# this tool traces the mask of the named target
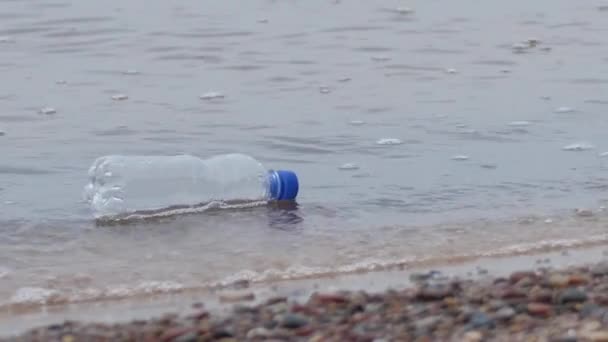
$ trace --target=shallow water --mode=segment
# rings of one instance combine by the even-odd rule
[[[458,1],[367,2],[315,1],[183,2],[45,1],[0,1],[0,170],[0,306],[29,303],[97,300],[225,283],[244,278],[259,281],[365,269],[420,260],[538,248],[546,245],[603,242],[606,221],[599,208],[606,200],[608,157],[605,112],[608,108],[608,15],[601,0],[578,3],[562,0],[494,2]],[[249,153],[270,168],[296,169],[302,184],[297,208],[258,207],[239,210],[214,210],[200,214],[112,226],[97,226],[81,197],[88,168],[96,157],[107,154],[173,154],[186,152],[204,157],[231,152]],[[572,208],[587,207],[600,212],[591,218],[572,218]]]

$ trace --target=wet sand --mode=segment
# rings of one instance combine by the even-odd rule
[[[491,257],[465,261],[459,260],[440,265],[430,264],[416,267],[302,280],[258,284],[238,283],[226,288],[219,288],[201,292],[133,299],[105,303],[86,303],[31,309],[23,308],[0,314],[3,336],[10,340],[29,341],[152,340],[173,341],[242,340],[371,341],[375,340],[430,341],[439,340],[472,341],[492,340],[503,341],[533,340],[538,341],[603,341],[608,339],[608,245],[599,245],[504,257]]]

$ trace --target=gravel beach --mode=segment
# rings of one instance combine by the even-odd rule
[[[264,340],[287,341],[536,341],[608,341],[608,262],[602,262],[591,265],[571,267],[554,270],[548,269],[515,272],[505,277],[487,277],[477,280],[449,278],[436,271],[416,274],[407,280],[416,284],[405,289],[371,293],[360,291],[340,291],[329,293],[315,293],[306,301],[300,302],[284,297],[272,298],[258,305],[236,304],[229,315],[214,315],[205,309],[204,303],[193,304],[194,313],[181,315],[169,314],[150,320],[139,320],[118,324],[67,322],[34,329],[2,341],[60,341],[64,342],[85,341],[259,341]]]

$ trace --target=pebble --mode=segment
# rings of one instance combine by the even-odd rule
[[[575,211],[576,215],[580,217],[589,217],[593,216],[593,211],[589,209],[580,208],[576,208]]]
[[[289,329],[296,329],[304,326],[308,324],[308,319],[301,315],[295,314],[287,314],[283,319],[281,323],[281,326]]]
[[[483,337],[482,333],[478,331],[470,331],[466,333],[465,333],[463,337],[463,342],[477,342],[482,341]]]
[[[494,314],[494,318],[497,320],[509,320],[515,316],[516,312],[512,307],[508,306],[500,309]]]
[[[111,96],[112,100],[117,101],[127,100],[128,98],[128,96],[124,94],[117,94],[115,95]]]
[[[435,315],[436,316],[431,316],[423,318],[414,322],[414,326],[416,330],[422,331],[425,332],[434,330],[441,320],[441,316]]]
[[[558,302],[561,304],[572,303],[578,303],[586,301],[588,297],[586,293],[576,288],[570,288],[565,290],[560,294],[558,298]]]
[[[364,125],[366,123],[362,120],[352,120],[348,123],[351,125],[356,126]]]
[[[222,99],[226,96],[225,95],[221,93],[212,91],[213,92],[208,92],[203,94],[199,96],[201,98],[199,99],[205,100]]]
[[[447,68],[445,71],[445,73],[450,74],[455,74],[459,72],[455,69],[451,68]]]
[[[595,342],[608,342],[608,330],[601,330],[603,331],[585,332],[580,335],[584,339]]]
[[[552,312],[552,308],[551,305],[546,304],[542,303],[536,303],[532,302],[534,303],[529,303],[527,306],[527,312],[534,316],[546,317],[550,316]]]
[[[252,306],[240,305],[228,314],[214,317],[216,313],[203,311],[205,304],[196,305],[202,314],[183,316],[171,314],[155,319],[115,324],[68,322],[35,328],[7,341],[44,340],[76,341],[101,339],[108,340],[124,340],[126,335],[131,340],[150,340],[187,342],[201,340],[239,341],[244,340],[266,340],[349,341],[354,340],[377,341],[596,341],[608,341],[608,272],[608,263],[579,267],[571,267],[557,271],[541,270],[515,272],[507,277],[474,280],[449,278],[440,280],[433,276],[434,271],[422,273],[415,287],[378,293],[340,291],[331,293],[315,293],[304,303],[292,302],[283,297],[272,298]]]
[[[55,114],[57,110],[51,107],[45,107],[41,109],[38,111],[42,114],[49,115]]]
[[[452,160],[459,161],[464,161],[469,160],[469,157],[465,155],[455,155],[451,157]]]
[[[231,302],[250,301],[255,300],[255,294],[252,292],[231,291],[229,292],[225,292],[220,294],[218,299],[222,302]]]

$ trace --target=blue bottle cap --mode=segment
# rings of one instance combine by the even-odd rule
[[[299,184],[297,176],[293,171],[285,170],[269,170],[269,190],[271,199],[276,200],[294,200],[297,196],[299,189]]]

